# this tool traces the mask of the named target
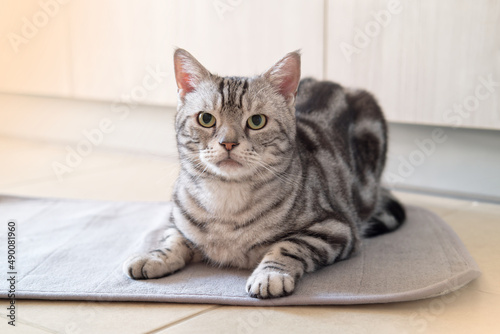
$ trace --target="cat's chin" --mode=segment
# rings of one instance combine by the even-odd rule
[[[241,177],[245,177],[248,172],[244,165],[237,161],[231,158],[227,158],[216,163],[216,167],[218,171],[218,174],[226,178],[233,179],[240,179]]]

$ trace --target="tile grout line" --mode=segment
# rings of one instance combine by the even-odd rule
[[[51,329],[37,324],[32,322],[20,319],[16,319],[16,322],[23,324],[23,325],[31,327],[49,333],[58,334],[60,333]],[[3,314],[1,315],[7,319],[8,319],[7,315]]]
[[[446,212],[442,214],[441,218],[444,219],[449,217],[453,215],[462,211],[467,210],[474,207],[473,202],[474,201],[470,201],[467,203],[463,203],[467,205],[458,205],[455,207],[451,208]]]
[[[479,288],[468,287],[470,288],[468,289],[475,291],[487,294],[489,295],[500,296],[500,293],[499,292],[491,291],[486,291]]]
[[[475,193],[471,193],[469,194],[451,191],[448,191],[430,188],[423,188],[408,186],[399,186],[397,187],[389,187],[389,190],[412,194],[444,198],[451,199],[459,201],[472,202],[478,202],[494,204],[500,204],[499,198],[487,195],[483,195]],[[387,187],[387,184],[383,184],[383,186]]]
[[[222,305],[215,305],[203,310],[187,316],[172,322],[166,325],[153,330],[149,331],[143,334],[153,334],[158,333],[161,331],[169,328],[184,322],[192,319],[201,315],[222,307]]]

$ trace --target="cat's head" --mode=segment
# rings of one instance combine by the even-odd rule
[[[295,145],[295,98],[300,78],[300,55],[297,51],[289,53],[263,74],[255,77],[221,77],[211,73],[204,67],[189,53],[182,49],[176,49],[174,56],[175,73],[178,89],[178,105],[176,119],[177,140],[182,166],[192,174],[204,176],[217,176],[231,180],[235,180],[281,173],[289,164]]]

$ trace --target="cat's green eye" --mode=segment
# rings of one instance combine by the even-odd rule
[[[198,121],[200,125],[204,127],[209,128],[214,126],[216,122],[216,118],[211,114],[209,113],[201,112],[198,116]]]
[[[249,118],[248,117],[247,123],[248,127],[254,130],[258,130],[263,128],[266,124],[267,123],[267,119],[265,115],[259,114],[255,115],[254,115]]]

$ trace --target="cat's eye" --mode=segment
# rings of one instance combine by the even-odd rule
[[[267,123],[267,119],[265,115],[259,114],[255,115],[254,115],[248,118],[247,122],[247,126],[252,129],[254,130],[258,130],[263,128],[266,124]]]
[[[204,112],[201,112],[198,116],[198,121],[200,125],[204,127],[209,128],[214,126],[216,122],[216,119],[212,114]]]

